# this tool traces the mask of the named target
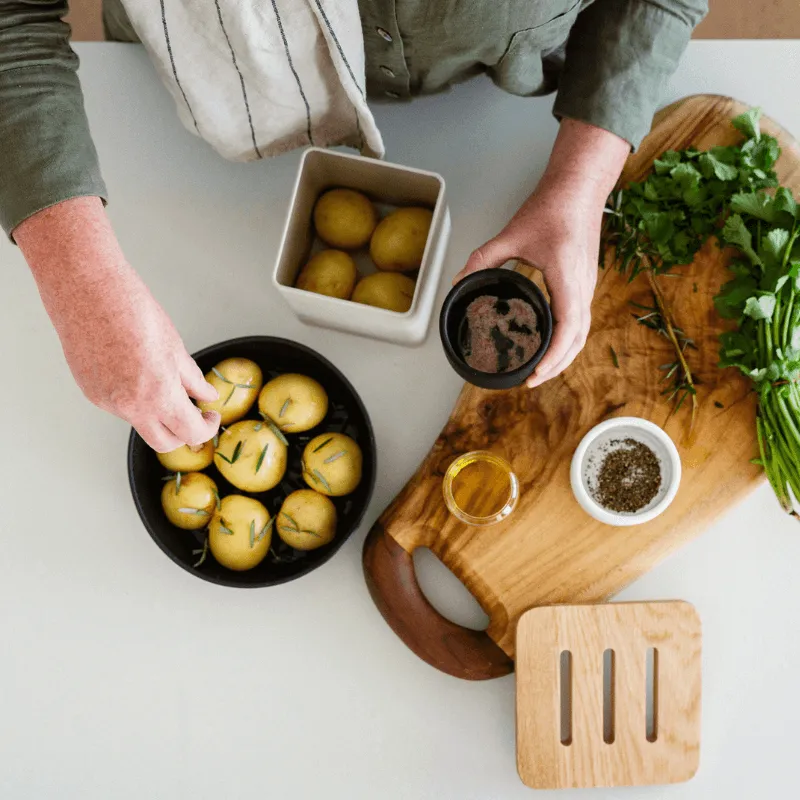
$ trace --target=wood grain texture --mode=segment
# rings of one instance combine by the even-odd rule
[[[470,590],[491,619],[486,634],[513,658],[516,622],[525,610],[540,605],[597,602],[613,595],[696,535],[762,481],[762,471],[748,462],[756,453],[754,422],[755,400],[747,381],[734,370],[718,370],[718,335],[724,325],[714,311],[712,298],[727,278],[727,254],[710,241],[681,279],[661,280],[679,323],[699,345],[690,357],[699,385],[700,407],[692,443],[682,440],[687,421],[684,411],[671,418],[661,396],[659,365],[673,360],[667,341],[632,320],[628,301],[649,302],[649,290],[645,278],[629,284],[613,269],[602,270],[593,305],[593,324],[587,347],[565,374],[532,391],[523,388],[496,393],[465,385],[448,422],[421,467],[382,516],[365,547],[370,550],[372,537],[390,536],[409,554],[418,546],[428,546]],[[616,415],[642,416],[666,427],[678,446],[683,466],[683,483],[670,509],[655,521],[627,529],[607,527],[586,515],[574,500],[569,483],[569,461],[582,436],[597,423]],[[442,498],[442,477],[452,459],[476,448],[494,451],[508,459],[520,479],[521,497],[517,510],[505,521],[485,529],[470,528],[449,515]],[[668,149],[733,143],[738,138],[729,121],[746,107],[731,99],[713,96],[693,96],[662,111],[640,150],[629,159],[622,180],[639,179],[649,171],[653,158]],[[780,139],[783,149],[778,170],[782,183],[800,191],[800,148],[790,136],[769,120],[762,126]],[[418,655],[449,672],[434,653],[414,647]],[[619,369],[613,367],[609,347],[618,353]]]
[[[677,783],[693,778],[699,765],[701,709],[701,624],[693,606],[684,602],[655,602],[533,608],[520,618],[517,633],[517,767],[524,784],[539,789],[623,786]],[[647,651],[657,649],[655,677],[656,719],[653,742],[647,736],[646,671]],[[608,737],[604,731],[604,651],[613,650],[612,708]],[[570,738],[562,744],[562,712],[561,692],[569,692]],[[562,689],[560,659],[563,651],[571,653],[571,675]]]

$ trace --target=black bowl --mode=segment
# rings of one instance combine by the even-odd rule
[[[165,517],[160,500],[164,477],[168,474],[152,451],[135,431],[131,433],[128,450],[128,468],[130,485],[137,510],[146,528],[158,546],[177,564],[198,577],[217,584],[236,587],[263,587],[291,581],[310,572],[330,559],[359,525],[372,495],[376,477],[376,447],[373,429],[367,412],[355,389],[339,370],[323,357],[308,347],[280,338],[254,336],[232,340],[211,346],[193,355],[204,374],[221,360],[232,357],[246,357],[257,363],[263,371],[265,381],[287,372],[303,373],[319,381],[329,394],[329,409],[325,419],[313,430],[289,437],[289,460],[286,475],[279,485],[266,493],[243,493],[226,481],[213,464],[205,472],[217,482],[221,497],[233,493],[249,495],[264,503],[271,515],[277,513],[286,495],[295,490],[308,487],[302,477],[300,464],[303,447],[314,436],[330,431],[345,433],[358,443],[363,453],[363,478],[356,491],[349,495],[332,499],[337,508],[338,520],[336,536],[331,543],[315,550],[304,552],[293,550],[273,532],[271,551],[265,560],[252,570],[239,572],[229,570],[216,562],[210,554],[199,568],[192,566],[199,558],[191,552],[203,547],[205,531],[185,531],[172,526]],[[248,418],[259,418],[255,405]]]
[[[543,294],[535,284],[520,273],[511,270],[496,268],[472,273],[458,283],[449,293],[444,302],[440,315],[440,336],[448,361],[456,372],[469,383],[488,389],[508,389],[522,384],[532,373],[546,352],[551,340],[553,324],[550,308]],[[471,302],[482,295],[490,295],[501,300],[520,299],[529,303],[536,313],[538,330],[541,337],[540,347],[531,359],[515,369],[499,373],[488,373],[479,371],[469,366],[464,359],[461,342],[467,309]]]

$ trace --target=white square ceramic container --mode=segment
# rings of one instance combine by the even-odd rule
[[[317,148],[309,148],[302,158],[273,275],[273,283],[297,316],[306,323],[409,346],[420,345],[425,339],[429,328],[451,228],[449,211],[445,199],[445,181],[438,174],[354,155]],[[330,297],[294,288],[297,275],[308,259],[314,240],[312,217],[316,199],[329,188],[349,188],[363,192],[376,203],[393,206],[423,205],[433,209],[432,221],[411,307],[407,312],[401,313]]]

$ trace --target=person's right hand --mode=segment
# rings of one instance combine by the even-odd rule
[[[183,444],[196,445],[210,440],[218,430],[220,419],[218,412],[201,413],[189,398],[212,402],[218,395],[189,355],[176,329],[134,270],[125,262],[100,202],[95,198],[72,199],[32,216],[16,228],[13,234],[31,267],[47,311],[60,338],[67,362],[80,388],[91,402],[132,424],[151,448],[161,452],[172,451]]]

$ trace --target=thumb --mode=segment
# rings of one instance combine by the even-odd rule
[[[212,402],[218,399],[219,395],[218,391],[210,384],[206,380],[202,372],[193,359],[187,353],[182,361],[180,365],[180,375],[182,384],[189,396],[201,402]]]
[[[454,285],[472,273],[487,269],[500,267],[515,256],[513,244],[507,236],[500,234],[477,249],[471,254],[464,267],[453,280]]]

